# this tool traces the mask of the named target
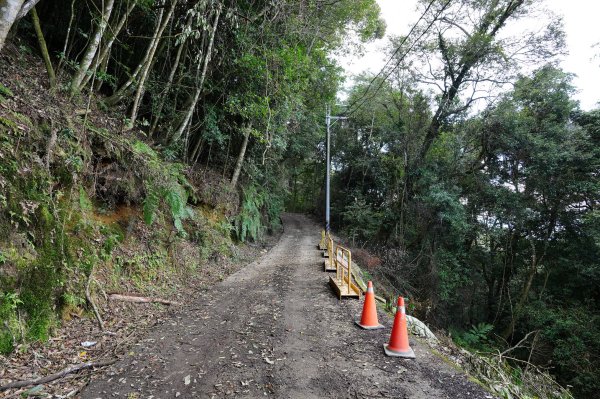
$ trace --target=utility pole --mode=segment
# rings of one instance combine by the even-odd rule
[[[326,185],[325,190],[326,194],[325,219],[325,230],[328,235],[330,231],[330,189],[331,167],[331,163],[330,144],[331,140],[330,135],[330,129],[332,125],[332,120],[334,121],[347,119],[347,117],[339,116],[331,116],[331,107],[328,105],[326,105]]]

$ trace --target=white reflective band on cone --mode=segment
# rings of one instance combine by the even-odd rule
[[[405,307],[403,306],[398,306],[397,311],[401,313],[401,314],[405,314]]]
[[[367,292],[370,293],[374,293],[373,287],[368,287]]]

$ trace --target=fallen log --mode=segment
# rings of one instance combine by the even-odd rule
[[[111,359],[113,360],[108,360],[93,362],[88,362],[66,368],[59,372],[47,376],[34,379],[12,382],[2,386],[0,386],[0,392],[10,389],[17,388],[21,388],[33,385],[38,385],[45,384],[64,377],[70,374],[86,369],[98,367],[104,367],[115,363],[119,359]]]
[[[167,305],[181,305],[181,303],[176,301],[172,301],[160,298],[150,297],[137,296],[133,295],[126,295],[113,293],[108,295],[109,300],[116,300],[128,302],[139,303],[159,303]]]

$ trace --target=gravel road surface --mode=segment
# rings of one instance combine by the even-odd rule
[[[385,357],[382,344],[388,342],[392,320],[381,312],[379,320],[389,328],[365,332],[354,325],[354,320],[360,317],[362,301],[350,300],[338,301],[328,284],[329,275],[323,272],[322,255],[316,248],[320,235],[320,228],[304,215],[284,214],[284,232],[276,246],[262,257],[208,290],[193,298],[169,319],[158,325],[130,350],[125,357],[102,373],[95,375],[90,384],[80,395],[84,398],[218,398],[222,397],[333,398],[492,398],[491,394],[468,380],[467,376],[447,364],[431,353],[423,341],[411,337],[411,345],[418,358],[411,360]]]

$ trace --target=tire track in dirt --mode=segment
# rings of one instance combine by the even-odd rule
[[[310,398],[369,398],[378,397],[401,398],[492,398],[490,394],[429,352],[426,345],[417,340],[410,342],[417,356],[415,361],[384,357],[382,346],[389,338],[389,330],[362,331],[353,324],[354,318],[359,316],[361,303],[357,301],[338,301],[328,286],[328,275],[322,271],[322,256],[315,246],[319,236],[319,227],[302,215],[285,214],[283,218],[285,230],[278,244],[264,256],[192,300],[171,319],[156,327],[121,360],[104,373],[95,377],[80,397],[87,398],[174,398],[253,397]],[[391,321],[385,314],[380,314],[381,321],[390,327]]]

